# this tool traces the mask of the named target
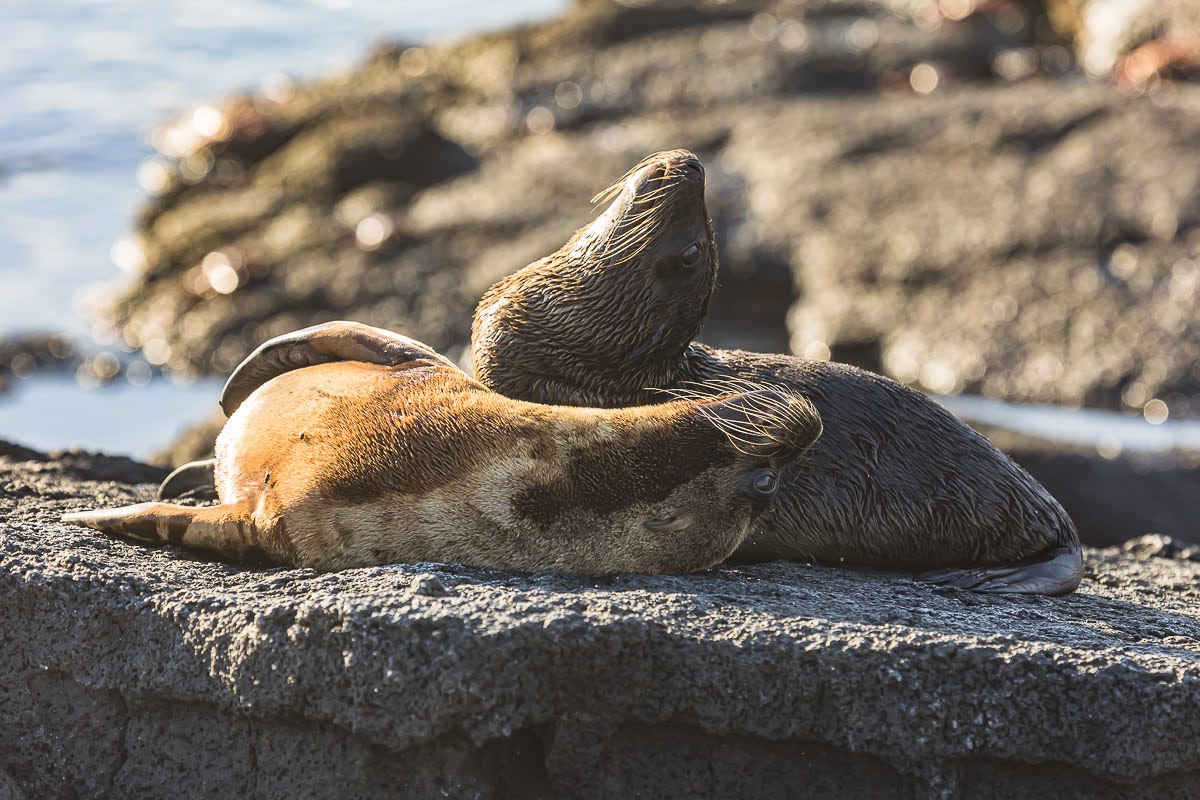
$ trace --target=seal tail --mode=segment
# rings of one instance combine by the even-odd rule
[[[63,514],[62,522],[90,528],[148,545],[171,543],[212,553],[232,561],[262,560],[266,555],[248,503],[237,503],[206,507],[192,507],[161,503],[143,503],[124,507]]]
[[[183,464],[168,475],[158,489],[158,500],[165,500],[178,498],[186,494],[207,498],[216,496],[215,483],[215,459],[208,459]]]
[[[1072,593],[1078,587],[1083,576],[1083,559],[1079,543],[1071,543],[1044,552],[1033,558],[1011,564],[977,568],[957,568],[936,570],[919,573],[915,578],[924,582],[979,592],[1033,594],[1056,596]]]

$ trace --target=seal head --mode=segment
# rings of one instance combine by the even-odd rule
[[[597,406],[615,406],[656,401],[644,390],[675,385],[685,352],[702,327],[717,275],[717,248],[704,200],[705,174],[699,158],[684,149],[650,155],[613,186],[597,195],[593,202],[609,201],[608,209],[590,225],[578,231],[561,249],[491,287],[480,303],[472,326],[476,376],[488,386],[521,386],[516,396],[532,401]]]

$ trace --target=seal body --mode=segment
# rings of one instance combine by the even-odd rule
[[[234,561],[259,561],[329,570],[396,562],[443,561],[516,570],[555,570],[589,574],[679,572],[701,569],[723,560],[740,544],[775,492],[777,466],[792,459],[819,434],[821,422],[809,403],[793,393],[770,390],[740,391],[709,402],[682,400],[651,408],[610,410],[547,406],[503,398],[429,351],[400,347],[390,352],[398,363],[386,366],[347,360],[303,366],[273,375],[241,398],[217,441],[215,470],[220,506],[197,508],[158,503],[69,515],[63,519],[151,543],[167,541],[210,551]],[[325,341],[315,334],[300,337],[306,343]],[[283,358],[292,365],[312,362]]]
[[[693,341],[703,322],[717,270],[717,251],[705,206],[703,167],[691,152],[675,151],[651,156],[611,189],[608,210],[555,253],[498,282],[482,299],[474,320],[472,354],[477,378],[504,395],[535,401],[616,407],[659,402],[672,391],[711,392],[725,381],[748,381],[800,392],[817,405],[826,431],[798,464],[785,472],[785,487],[770,513],[763,516],[734,557],[750,560],[789,558],[923,571],[926,579],[977,590],[1058,594],[1075,590],[1083,573],[1077,532],[1064,510],[1035,480],[981,436],[925,396],[891,380],[847,365],[783,356],[715,350]]]

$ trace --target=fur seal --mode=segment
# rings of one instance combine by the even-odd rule
[[[703,397],[746,382],[799,392],[817,406],[826,431],[800,462],[784,468],[786,487],[733,557],[746,562],[779,558],[914,571],[921,580],[975,591],[1056,595],[1075,591],[1083,575],[1083,559],[1077,533],[1067,513],[1042,486],[983,437],[927,397],[890,379],[848,365],[789,356],[718,350],[693,341],[701,329],[717,276],[717,247],[704,200],[705,170],[694,154],[680,150],[651,155],[595,200],[611,203],[592,224],[578,231],[560,250],[500,281],[485,294],[474,317],[472,348],[477,379],[504,395],[529,401],[583,406],[624,407],[659,403],[671,396]],[[347,357],[388,364],[382,344],[356,341],[360,334],[333,326],[316,342],[293,341],[286,358],[267,352],[251,356],[226,386],[225,397],[236,399],[257,380],[303,363]]]
[[[681,150],[653,154],[596,199],[612,201],[605,212],[553,254],[500,281],[485,294],[474,317],[472,352],[477,379],[506,396],[539,402],[615,407],[661,402],[664,390],[703,396],[726,381],[748,381],[798,392],[815,403],[826,431],[799,464],[785,470],[785,488],[735,556],[746,561],[779,558],[866,565],[920,572],[922,580],[980,591],[1057,595],[1075,591],[1084,572],[1076,528],[1062,507],[1032,477],[971,428],[925,396],[890,379],[847,365],[788,356],[717,350],[694,341],[701,328],[717,276],[717,249],[704,198],[705,170],[694,154]]]
[[[405,337],[352,323],[332,323],[270,341],[242,366],[224,399],[231,416],[218,438],[215,465],[220,506],[198,507],[153,503],[64,515],[63,520],[151,544],[172,542],[234,560],[332,570],[388,563],[434,560],[522,571],[554,570],[589,574],[681,572],[707,568],[732,554],[776,493],[778,466],[794,459],[820,435],[820,418],[808,400],[787,389],[748,387],[699,400],[683,399],[651,407],[608,409],[545,406],[506,398],[485,388],[425,346]],[[389,360],[387,366],[336,357],[365,354]]]

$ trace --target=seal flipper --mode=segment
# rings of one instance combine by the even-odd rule
[[[160,486],[157,495],[159,500],[173,499],[189,494],[196,498],[207,499],[215,498],[217,494],[215,487],[215,458],[186,463],[177,468],[166,477]]]
[[[222,391],[220,405],[227,416],[231,416],[246,398],[260,386],[275,377],[296,369],[338,361],[357,361],[393,367],[414,360],[428,360],[457,369],[456,365],[424,344],[405,336],[356,322],[336,321],[313,326],[268,340],[243,360],[230,376]]]
[[[276,563],[287,563],[287,559],[271,555],[264,546],[252,516],[250,504],[244,502],[208,507],[191,507],[162,503],[145,503],[122,507],[64,514],[61,522],[90,528],[148,545],[172,543],[214,554],[233,561],[270,561]]]
[[[1076,543],[1047,551],[1034,560],[1026,560],[1012,564],[987,567],[941,569],[920,573],[915,576],[919,581],[979,592],[1054,595],[1069,594],[1077,588],[1083,576],[1083,562],[1081,549]]]

